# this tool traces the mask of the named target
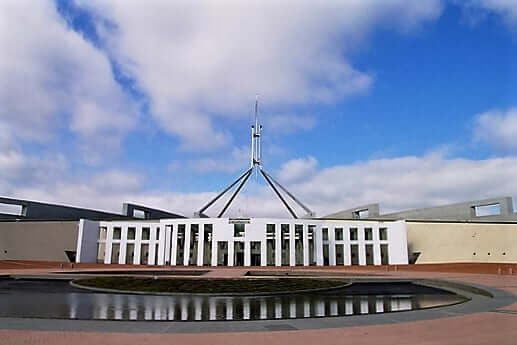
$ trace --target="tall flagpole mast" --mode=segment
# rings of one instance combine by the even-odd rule
[[[221,218],[244,186],[254,171],[259,172],[263,176],[267,183],[273,190],[277,196],[292,216],[294,218],[298,218],[292,207],[288,204],[287,199],[279,192],[282,191],[293,201],[307,212],[305,216],[307,218],[315,217],[315,213],[311,211],[308,207],[301,202],[283,186],[264,170],[261,160],[261,138],[262,126],[259,121],[259,116],[258,95],[256,95],[255,108],[255,121],[251,128],[251,144],[250,165],[249,169],[245,172],[236,180],[197,212],[195,214],[196,217],[207,217],[203,212],[212,205],[231,189],[236,186],[237,187],[218,215],[217,217]]]

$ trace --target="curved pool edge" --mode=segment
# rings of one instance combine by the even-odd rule
[[[467,291],[463,289],[461,294],[471,300],[449,306],[409,311],[405,311],[390,313],[313,318],[270,320],[222,321],[184,321],[180,322],[170,321],[147,321],[143,322],[127,321],[81,320],[27,318],[10,318],[0,317],[0,329],[36,330],[47,331],[117,332],[138,333],[196,333],[219,332],[252,332],[336,328],[347,327],[389,324],[428,320],[466,315],[484,312],[490,312],[516,302],[517,296],[503,290],[482,285],[453,281],[430,279],[412,279],[416,281],[439,282],[439,284],[449,285],[449,289],[458,289],[458,282],[462,287],[469,286],[490,293],[493,297]]]
[[[236,297],[257,296],[265,297],[270,296],[277,296],[293,294],[298,294],[318,292],[329,291],[345,288],[351,285],[353,283],[348,280],[345,284],[329,288],[323,288],[299,290],[290,291],[268,292],[242,293],[188,293],[172,292],[174,293],[166,292],[153,292],[129,290],[123,290],[93,287],[78,284],[72,280],[68,283],[73,287],[94,292],[125,294],[145,295],[168,296],[202,296],[225,297],[238,296]]]

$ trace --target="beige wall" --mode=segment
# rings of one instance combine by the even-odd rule
[[[0,222],[0,260],[38,260],[61,261],[68,261],[64,250],[76,251],[77,230],[78,222],[74,221],[60,221],[50,222],[47,221],[43,222]]]
[[[415,222],[407,221],[407,234],[410,258],[412,252],[421,252],[416,263],[471,262],[508,262],[517,263],[517,224],[501,224],[467,223]]]

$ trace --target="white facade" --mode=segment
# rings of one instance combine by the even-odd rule
[[[82,220],[79,225],[76,262],[101,262],[106,263],[184,266],[311,266],[408,264],[406,225],[404,221],[350,221],[315,219],[279,219],[259,218],[241,219],[219,218],[186,218],[184,219],[166,219],[158,221],[102,221],[98,222]]]

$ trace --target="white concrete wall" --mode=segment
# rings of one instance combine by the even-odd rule
[[[76,262],[96,262],[97,254],[97,241],[99,229],[99,222],[81,219],[78,225],[77,249],[76,254]]]
[[[212,245],[211,266],[217,266],[217,242],[222,241],[228,243],[228,266],[234,266],[234,244],[241,241],[244,245],[244,266],[251,266],[251,242],[260,242],[261,254],[261,265],[265,266],[267,262],[266,251],[266,230],[267,224],[275,224],[275,266],[282,266],[282,250],[281,233],[282,225],[289,225],[289,230],[288,234],[289,246],[288,266],[294,266],[296,257],[295,248],[295,226],[300,226],[302,230],[303,265],[309,265],[309,251],[308,230],[309,226],[314,226],[315,261],[318,266],[324,266],[323,245],[329,245],[329,254],[328,261],[329,265],[336,265],[335,248],[336,244],[343,245],[344,265],[351,265],[351,256],[350,244],[357,244],[359,249],[359,265],[366,265],[366,245],[373,245],[373,264],[381,265],[380,244],[387,244],[389,249],[389,264],[406,264],[408,256],[407,252],[406,227],[404,221],[388,222],[366,221],[362,220],[353,221],[294,219],[253,218],[244,220],[224,218],[193,218],[189,219],[166,219],[159,222],[133,221],[110,221],[100,222],[96,224],[98,235],[98,228],[107,227],[107,234],[105,256],[104,263],[111,263],[111,250],[113,244],[120,244],[120,254],[116,263],[126,263],[126,247],[128,243],[135,243],[134,264],[164,265],[167,261],[171,265],[176,265],[178,225],[185,225],[184,257],[180,259],[184,265],[189,265],[190,251],[190,233],[193,225],[198,225],[198,250],[197,257],[193,258],[192,265],[203,266],[204,234],[204,224],[212,224]],[[89,246],[97,246],[97,239],[86,235],[94,231],[81,231],[81,244],[87,241]],[[234,237],[234,223],[238,222],[245,222],[245,231],[243,237]],[[147,262],[140,262],[140,249],[143,244],[149,244],[149,257]],[[136,227],[136,235],[135,240],[127,240],[127,227]],[[358,228],[358,241],[351,241],[349,235],[349,228]],[[385,242],[379,239],[379,231],[382,227],[387,228],[388,238]],[[150,240],[142,240],[142,228],[151,228]],[[335,240],[335,228],[343,228],[343,240]],[[120,240],[113,239],[113,230],[120,226],[122,235]],[[371,228],[374,237],[370,240],[366,240],[364,234],[365,228]],[[328,229],[328,240],[323,240],[322,233],[323,227]],[[96,258],[89,257],[90,262],[95,262]],[[157,240],[158,228],[162,232]],[[82,257],[80,262],[85,262]]]

